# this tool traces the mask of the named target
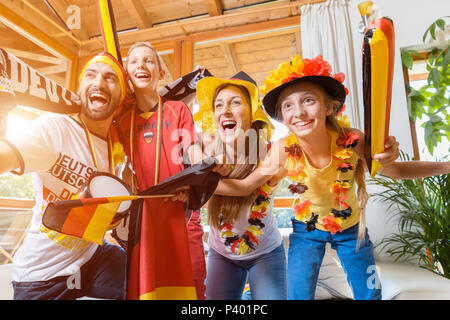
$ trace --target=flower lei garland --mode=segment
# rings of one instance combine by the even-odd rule
[[[309,189],[305,183],[307,175],[304,171],[304,167],[300,162],[302,152],[296,136],[291,132],[286,139],[285,145],[285,150],[288,154],[284,167],[288,170],[288,175],[293,183],[288,187],[292,194],[296,195],[293,205],[295,219],[305,223],[308,232],[316,229],[316,224],[322,225],[324,229],[334,234],[343,230],[342,225],[343,221],[352,215],[352,209],[345,201],[347,198],[346,194],[350,187],[350,183],[341,177],[341,174],[355,169],[354,165],[346,161],[352,156],[354,151],[352,149],[358,144],[358,135],[353,132],[343,132],[336,141],[337,145],[341,147],[333,156],[336,159],[343,161],[337,165],[337,178],[330,186],[330,191],[333,196],[335,208],[331,208],[331,213],[319,221],[319,216],[311,211],[311,201],[307,200],[303,201],[300,195]]]
[[[232,231],[234,227],[231,223],[224,221],[219,225],[220,236],[224,239],[225,246],[230,246],[230,250],[233,254],[242,255],[247,253],[249,249],[254,250],[259,243],[259,237],[264,233],[263,229],[266,225],[261,221],[267,215],[266,211],[270,203],[270,198],[272,190],[266,183],[257,190],[257,197],[252,207],[250,216],[248,220],[249,224],[244,233],[241,236]]]

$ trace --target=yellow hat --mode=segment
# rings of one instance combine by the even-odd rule
[[[199,106],[199,110],[193,117],[196,124],[201,128],[203,132],[210,133],[216,132],[217,128],[214,120],[213,111],[213,97],[217,88],[223,84],[229,84],[240,85],[244,87],[248,90],[251,100],[252,124],[256,121],[260,121],[264,122],[264,130],[266,130],[266,137],[269,141],[273,128],[274,128],[269,117],[259,102],[259,91],[255,81],[248,75],[244,72],[241,71],[235,75],[230,79],[222,79],[214,77],[206,77],[201,79],[197,84],[197,99]]]

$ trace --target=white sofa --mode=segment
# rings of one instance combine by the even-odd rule
[[[398,226],[398,219],[393,212],[393,208],[389,209],[387,205],[380,203],[376,198],[371,197],[368,203],[366,213],[366,218],[369,235],[375,247],[375,258],[379,274],[382,287],[382,295],[383,299],[433,300],[441,299],[446,300],[450,300],[450,280],[433,272],[420,267],[416,257],[410,257],[409,262],[398,262],[392,257],[387,254],[383,247],[378,245],[387,237],[391,236],[395,233],[399,233]],[[368,193],[383,192],[380,186],[368,185]]]
[[[388,209],[386,205],[380,203],[373,198],[371,198],[368,203],[366,211],[366,222],[370,238],[375,247],[374,252],[377,270],[380,280],[382,291],[382,299],[387,300],[397,299],[400,300],[450,300],[450,280],[435,273],[418,266],[417,259],[412,258],[407,262],[397,262],[394,258],[387,254],[385,248],[379,244],[387,237],[398,232],[396,216],[392,214],[392,209]],[[326,253],[319,276],[318,287],[316,293],[316,299],[345,298],[352,298],[351,290],[347,283],[345,274],[342,269],[334,250],[328,247]],[[381,190],[375,186],[368,186],[368,192],[373,193]],[[290,230],[283,230],[283,235],[286,239]]]
[[[422,268],[415,265],[397,262],[385,261],[376,256],[376,266],[382,290],[382,300],[450,300],[450,280],[428,270]],[[346,280],[346,276],[333,249],[327,248],[326,254],[319,275],[318,286],[316,292],[316,299],[352,299],[353,297],[351,290]]]

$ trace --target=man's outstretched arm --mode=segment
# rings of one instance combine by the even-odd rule
[[[14,151],[14,147],[7,142],[3,141],[0,141],[0,174],[2,174],[16,169],[20,167],[20,162],[15,150]]]

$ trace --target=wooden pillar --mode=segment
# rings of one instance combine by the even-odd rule
[[[182,48],[183,46],[182,41],[184,40],[178,40],[174,42],[174,52],[173,71],[173,77],[174,79],[178,79],[182,74],[181,68],[182,62]]]
[[[66,87],[70,90],[74,92],[78,91],[78,84],[79,68],[80,68],[79,64],[79,60],[80,60],[78,56],[74,56],[72,60],[70,61],[69,62],[69,67],[67,75],[66,83]]]
[[[173,78],[176,79],[192,71],[194,67],[194,44],[191,37],[186,37],[180,40],[176,40],[174,44],[174,63]]]
[[[181,74],[182,76],[192,71],[194,67],[194,45],[192,39],[189,37],[187,37],[182,40],[182,47],[181,68]]]
[[[414,160],[420,160],[420,152],[419,152],[417,136],[416,130],[416,126],[414,121],[412,121],[408,113],[408,120],[409,120],[411,136],[413,148]],[[403,67],[403,73],[405,86],[406,98],[407,100],[410,93],[409,86],[410,88],[409,78],[409,74],[408,70],[404,65]]]

